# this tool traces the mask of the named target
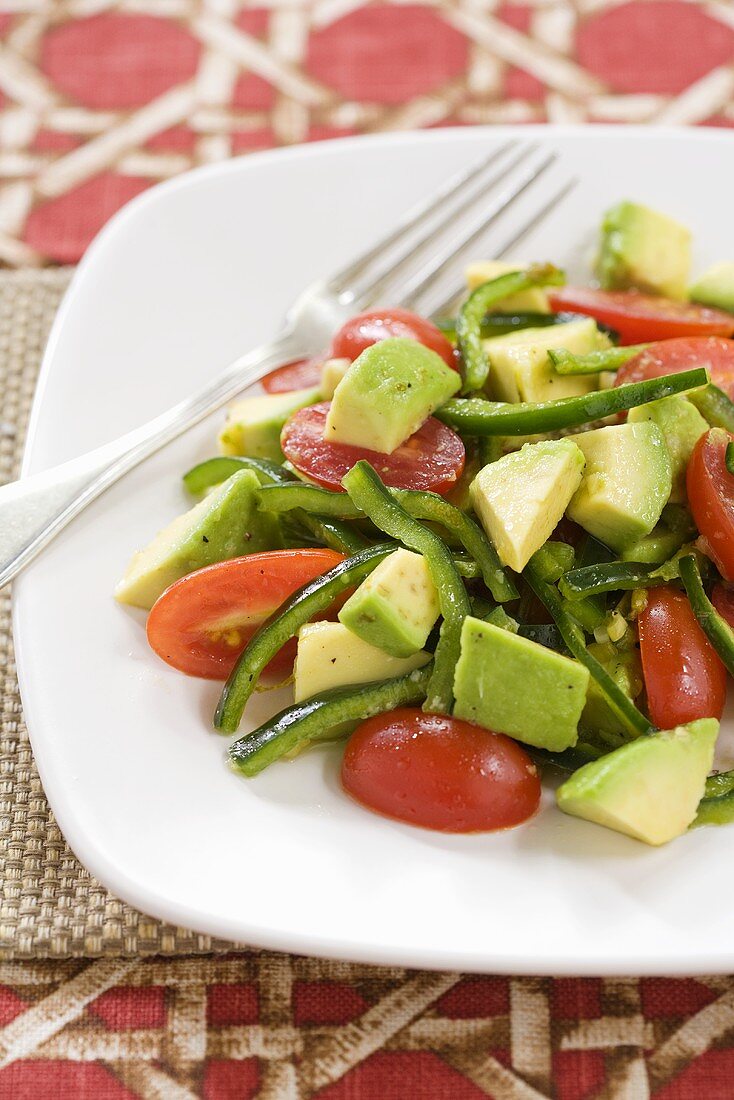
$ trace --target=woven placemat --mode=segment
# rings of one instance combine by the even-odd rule
[[[112,897],[80,864],[64,841],[43,793],[22,716],[12,645],[9,592],[0,592],[0,955],[20,959],[47,957],[208,953],[232,948],[209,937],[159,923]],[[65,269],[0,273],[0,485],[17,474],[32,399],[43,349],[54,317],[73,272]]]

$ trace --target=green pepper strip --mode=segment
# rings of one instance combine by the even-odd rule
[[[489,372],[489,361],[482,343],[481,327],[483,319],[493,304],[509,296],[533,287],[549,285],[561,285],[566,281],[563,273],[549,264],[530,267],[523,271],[510,272],[476,287],[462,307],[456,321],[456,340],[464,363],[464,381],[462,392],[469,393],[482,389],[487,380]]]
[[[542,434],[599,420],[619,412],[678,393],[704,386],[708,380],[708,373],[703,367],[687,371],[623,385],[612,389],[595,391],[588,394],[539,403],[495,403],[480,398],[452,399],[434,413],[436,417],[462,435],[475,436]]]
[[[725,462],[728,473],[734,474],[734,443],[729,442],[727,445],[725,455]]]
[[[619,590],[625,591],[668,583],[673,577],[654,577],[661,567],[643,563],[619,561],[601,563],[570,570],[559,581],[558,587],[562,595],[570,601],[577,601],[589,596]]]
[[[214,727],[228,733],[236,733],[246,704],[251,695],[264,668],[290,638],[296,635],[301,626],[329,608],[341,593],[359,583],[385,558],[397,548],[394,544],[383,543],[368,548],[341,562],[294,593],[259,629],[249,641],[224,686],[213,720]]]
[[[721,428],[734,433],[734,402],[718,387],[711,382],[708,386],[689,395],[688,398],[695,406],[707,422],[713,427]]]
[[[686,555],[679,560],[679,571],[694,613],[701,627],[726,667],[730,674],[734,675],[734,631],[716,610],[705,592],[696,558],[692,555]]]
[[[413,519],[438,523],[457,537],[467,552],[478,564],[485,583],[498,603],[517,599],[518,591],[502,567],[494,548],[480,527],[469,517],[437,494],[422,491],[390,489],[390,493]],[[326,515],[354,519],[365,515],[346,494],[332,492],[312,486],[290,484],[262,488],[260,506],[263,511],[280,512],[295,508]]]
[[[622,347],[615,347],[597,350],[584,355],[576,355],[563,348],[549,349],[548,354],[556,372],[562,375],[589,375],[607,371],[614,371],[648,347],[647,343]]]
[[[377,527],[409,548],[425,556],[437,593],[443,621],[424,708],[429,712],[449,713],[453,700],[453,678],[460,651],[460,634],[463,621],[470,612],[469,598],[446,545],[440,537],[414,519],[394,498],[369,463],[361,459],[343,478],[342,483],[355,504],[361,508]]]
[[[570,653],[587,668],[603,692],[608,705],[618,718],[631,738],[650,732],[653,728],[648,719],[643,715],[599,662],[586,649],[583,630],[566,610],[555,588],[544,581],[531,561],[524,571],[525,579],[552,616]]]
[[[429,664],[404,676],[359,687],[352,686],[334,689],[287,708],[255,730],[235,742],[228,751],[230,763],[248,777],[254,776],[282,756],[312,741],[321,739],[331,729],[343,723],[366,719],[395,708],[421,702],[425,697],[432,666]]]

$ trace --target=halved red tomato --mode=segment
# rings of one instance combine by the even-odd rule
[[[550,307],[556,311],[568,311],[590,315],[619,333],[622,345],[685,336],[731,336],[734,332],[734,316],[715,309],[688,303],[679,302],[634,291],[608,291],[574,287],[560,287],[549,290]]]
[[[439,354],[450,367],[459,370],[458,362],[453,346],[444,334],[434,324],[402,307],[362,313],[346,322],[333,338],[330,355],[339,358],[344,357],[353,361],[368,347],[387,338],[401,337],[415,340]]]
[[[640,649],[650,717],[659,729],[668,729],[704,717],[721,718],[726,694],[726,669],[697,621],[686,595],[670,586],[648,589],[646,607],[638,618]]]
[[[262,379],[262,385],[266,392],[272,394],[289,392],[300,389],[313,387],[319,385],[321,380],[322,364],[322,359],[307,359],[294,361],[272,371]]]
[[[456,718],[426,713],[417,708],[400,708],[364,721],[350,738],[342,761],[342,782],[346,791],[361,803],[380,814],[426,828],[459,833],[497,830],[518,825],[536,813],[540,798],[540,784],[537,769],[523,748],[511,739]]]
[[[734,398],[734,340],[715,337],[684,337],[656,342],[631,359],[618,370],[615,385],[639,381],[700,367],[708,369],[712,382],[724,391],[730,398]]]
[[[728,472],[725,461],[726,447],[734,437],[722,429],[713,428],[698,440],[690,458],[687,471],[687,492],[692,515],[704,542],[706,551],[726,580],[734,582],[734,476]]]
[[[444,494],[456,483],[464,467],[465,449],[461,438],[451,429],[431,416],[417,432],[389,455],[350,445],[325,441],[323,437],[329,401],[298,410],[286,423],[281,434],[281,445],[286,458],[305,477],[334,491],[342,491],[341,479],[361,459],[368,461],[375,469],[386,485],[396,488],[428,490]]]
[[[226,679],[248,641],[262,623],[295,591],[343,560],[344,555],[328,549],[295,549],[262,552],[217,563],[187,575],[169,587],[154,604],[147,621],[147,637],[152,648],[165,662],[190,675],[219,680]],[[270,678],[284,679],[290,672],[295,655],[295,642],[284,647],[265,670]]]

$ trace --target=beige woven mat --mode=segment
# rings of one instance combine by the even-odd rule
[[[186,954],[227,949],[228,945],[216,943],[209,937],[167,926],[141,914],[111,896],[81,866],[64,841],[43,794],[22,716],[12,648],[9,593],[0,592],[0,954],[12,958],[161,954]],[[0,272],[0,484],[16,476],[42,352],[55,314],[71,276],[70,270]]]

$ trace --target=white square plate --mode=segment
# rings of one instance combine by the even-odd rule
[[[531,825],[505,833],[459,837],[421,831],[365,813],[341,793],[338,780],[339,747],[314,751],[248,781],[227,770],[223,742],[208,725],[218,687],[182,676],[158,661],[146,645],[142,616],[116,606],[110,592],[132,551],[186,505],[179,475],[212,451],[217,416],[129,475],[73,524],[15,586],[15,626],[21,687],[32,742],[46,791],[63,832],[79,858],[114,893],[156,917],[229,939],[289,951],[383,963],[497,972],[562,974],[695,973],[734,970],[734,877],[727,872],[734,831],[701,828],[659,851],[557,812],[550,797]],[[259,155],[200,170],[164,184],[135,200],[104,229],[80,267],[52,331],[32,418],[24,473],[40,471],[126,432],[186,395],[247,348],[273,335],[286,306],[302,287],[378,237],[409,204],[507,137],[532,138],[561,152],[560,173],[574,172],[582,181],[570,200],[522,246],[523,257],[559,262],[577,278],[588,278],[588,262],[601,214],[611,203],[628,196],[666,211],[694,228],[696,269],[734,254],[730,212],[734,143],[728,133],[615,128],[545,128],[455,130],[357,139]],[[248,719],[259,721],[284,701],[258,695]]]

